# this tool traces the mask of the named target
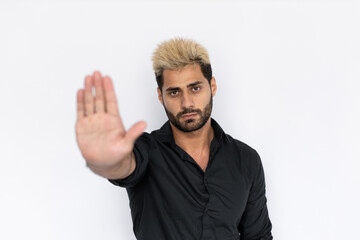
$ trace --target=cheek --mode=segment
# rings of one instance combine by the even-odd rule
[[[202,105],[200,106],[204,107],[208,104],[212,95],[211,92],[206,92],[208,93],[204,94],[203,95],[201,98],[201,103]]]
[[[179,105],[175,99],[168,99],[164,98],[163,101],[163,103],[166,109],[171,112],[173,113],[178,112],[178,107],[179,109],[178,105]]]

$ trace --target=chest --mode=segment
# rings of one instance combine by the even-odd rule
[[[190,158],[184,154],[180,159],[176,153],[170,151],[166,154],[162,153],[164,158],[151,159],[151,171],[149,171],[149,178],[153,179],[156,183],[149,188],[158,193],[161,197],[161,203],[172,218],[187,219],[189,213],[202,213],[206,210],[209,215],[224,222],[228,225],[233,225],[240,219],[245,208],[251,183],[247,181],[244,173],[238,165],[239,158],[228,157],[221,149],[209,160],[209,154],[197,155],[189,152]],[[184,209],[189,209],[189,212],[185,213]],[[149,195],[154,196],[153,192]]]
[[[191,153],[189,154],[200,167],[203,171],[204,173],[206,169],[209,161],[209,152],[207,152],[202,154]]]

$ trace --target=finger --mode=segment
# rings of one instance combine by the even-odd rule
[[[77,92],[77,118],[80,119],[84,118],[85,113],[84,104],[84,90],[80,89]]]
[[[111,78],[107,76],[105,76],[103,80],[105,97],[106,105],[105,103],[106,109],[106,111],[110,114],[115,115],[119,115],[118,108],[118,106],[116,96],[114,90],[114,89]]]
[[[124,124],[123,126],[122,120],[119,114],[118,107],[118,105],[114,89],[112,81],[110,77],[109,76],[105,76],[103,79],[103,83],[105,98],[105,111],[110,114],[118,117],[120,122],[121,127],[125,132]]]
[[[93,79],[91,76],[87,76],[85,79],[85,94],[84,101],[86,113],[86,115],[92,115],[94,112],[94,101],[92,91],[93,83]]]
[[[94,72],[93,79],[94,79],[95,89],[95,102],[96,112],[99,113],[103,113],[105,108],[104,96],[103,89],[103,80],[101,74],[98,72]]]
[[[133,145],[135,141],[142,133],[143,133],[146,127],[146,123],[144,121],[140,121],[132,126],[128,131],[125,136],[126,141],[131,142]]]

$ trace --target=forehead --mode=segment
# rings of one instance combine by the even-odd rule
[[[183,87],[190,83],[197,81],[207,81],[205,77],[203,75],[199,64],[190,64],[192,65],[188,65],[181,69],[169,70],[171,69],[165,69],[163,72],[163,88],[172,87]]]

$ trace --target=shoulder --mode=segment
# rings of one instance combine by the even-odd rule
[[[257,167],[253,165],[259,165],[260,161],[260,157],[256,150],[252,147],[245,143],[239,140],[234,138],[230,135],[225,132],[217,122],[213,119],[212,120],[212,125],[214,128],[215,132],[215,136],[221,136],[221,141],[225,151],[231,153],[231,155],[236,157],[241,164],[242,165],[244,165],[248,167]]]
[[[217,122],[213,119],[212,120],[212,126],[214,127],[215,135],[216,136],[221,136],[222,142],[227,150],[231,151],[235,151],[234,150],[244,158],[248,159],[251,158],[255,158],[255,160],[259,156],[256,150],[247,144],[239,140],[234,138],[230,135],[225,132]]]
[[[246,169],[252,172],[257,170],[261,165],[261,160],[260,156],[256,150],[252,147],[246,143],[244,143],[244,142],[234,138],[228,134],[225,134],[226,141],[226,145],[229,145],[230,148],[235,150],[237,154],[238,158],[242,166],[248,168]]]
[[[230,144],[243,154],[247,155],[248,156],[258,156],[258,154],[256,150],[252,147],[244,142],[234,138],[228,134],[224,134],[227,142]]]
[[[143,132],[143,134],[136,140],[135,145],[145,146],[151,149],[154,148],[156,148],[157,145],[168,140],[169,138],[168,134],[162,129],[158,129],[149,133],[147,132]]]
[[[146,132],[144,132],[136,139],[135,144],[151,144],[152,140],[153,142],[153,137],[151,136],[152,135]]]

